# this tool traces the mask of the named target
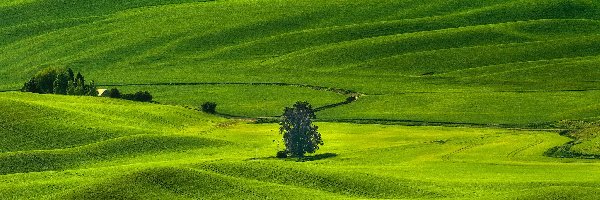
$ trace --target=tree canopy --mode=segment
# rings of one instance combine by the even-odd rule
[[[283,140],[285,144],[285,152],[292,157],[303,158],[306,153],[313,153],[320,148],[318,146],[324,144],[322,140],[321,135],[318,131],[318,126],[312,125],[312,119],[316,118],[314,111],[309,103],[305,102],[297,102],[291,107],[285,107],[280,126],[280,132],[283,136]]]
[[[85,83],[85,78],[80,72],[75,76],[72,69],[68,68],[68,69],[52,67],[44,69],[37,73],[28,81],[24,85],[20,91],[44,94],[57,94],[78,95],[82,96],[86,95],[93,96],[97,96],[97,93],[95,85],[92,81],[89,85]]]

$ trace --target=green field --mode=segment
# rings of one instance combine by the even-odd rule
[[[281,115],[284,107],[294,104],[297,101],[306,101],[311,103],[316,108],[345,101],[345,95],[327,91],[317,90],[309,88],[294,86],[251,85],[193,85],[167,86],[163,85],[155,86],[132,86],[116,87],[127,93],[132,93],[136,91],[149,91],[153,96],[155,101],[165,104],[177,105],[181,105],[193,108],[198,108],[202,103],[211,101],[217,103],[218,106],[217,111],[222,114],[236,115],[250,117],[268,117]]]
[[[382,125],[361,125],[341,123],[319,123],[326,143],[318,153],[305,162],[272,158],[280,140],[277,124],[253,124],[246,121],[219,119],[188,109],[178,107],[89,97],[68,97],[11,93],[2,93],[0,97],[3,109],[20,109],[23,113],[34,112],[40,116],[31,129],[12,132],[7,130],[23,128],[18,122],[25,123],[17,112],[3,113],[1,119],[14,123],[3,123],[3,151],[0,155],[0,199],[33,198],[66,199],[149,198],[155,199],[234,198],[252,199],[273,198],[300,199],[312,198],[341,199],[383,198],[520,199],[576,198],[593,199],[600,197],[599,182],[600,163],[595,160],[563,159],[546,157],[542,154],[549,148],[561,145],[570,140],[552,132],[510,130],[489,128],[413,127]],[[57,110],[61,110],[60,124],[49,123]],[[34,141],[37,146],[24,144],[51,135],[53,140]],[[134,114],[126,112],[127,108],[136,110]],[[67,133],[61,131],[74,130]]]
[[[600,199],[600,142],[598,124],[600,113],[600,3],[592,0],[333,0],[326,1],[309,0],[5,0],[0,3],[0,177],[0,199],[417,199]],[[277,123],[255,123],[255,119],[273,119],[297,101],[309,101],[314,108],[325,145],[305,162],[273,158],[283,146]],[[143,103],[116,99],[36,94],[17,92],[30,77],[48,67],[72,68],[102,88],[119,88],[124,94],[147,90],[154,96],[154,103]],[[203,114],[197,107],[208,101],[217,102],[217,115]],[[568,126],[564,124],[581,122],[590,126]],[[350,96],[358,97],[356,101],[346,102]]]
[[[35,72],[49,66],[66,66],[83,73],[100,84],[209,83],[258,83],[271,82],[310,85],[351,90],[369,95],[362,106],[340,107],[328,114],[328,118],[359,118],[467,123],[527,124],[565,119],[585,119],[599,116],[597,104],[586,100],[568,100],[594,94],[566,94],[561,91],[599,90],[600,22],[600,4],[590,0],[502,0],[487,1],[457,0],[451,2],[436,0],[415,1],[409,0],[396,1],[386,0],[363,1],[349,0],[321,1],[310,0],[292,1],[268,0],[257,1],[239,0],[216,1],[178,0],[163,1],[145,0],[121,2],[75,0],[66,7],[59,0],[33,0],[0,2],[0,30],[5,33],[0,38],[0,90],[18,89]],[[266,105],[278,107],[265,111],[243,104],[233,104],[241,96],[251,95],[243,91],[217,96],[228,114],[252,117],[260,115],[270,116],[292,102],[291,98],[272,98],[268,93],[290,93],[290,88],[271,89],[253,93],[250,100],[263,98],[269,101]],[[410,111],[385,112],[405,104],[425,104],[422,99],[435,99],[434,112],[455,113],[460,100],[479,107],[458,111],[459,117],[436,115],[421,116],[401,112],[431,113],[430,106],[411,106]],[[545,112],[531,113],[531,109],[502,109],[518,107],[532,96],[522,91],[540,91],[539,96],[560,98],[557,103],[570,103],[560,114],[546,112],[556,107],[556,101],[536,102],[536,108]],[[165,102],[193,106],[209,98],[185,92],[169,96]],[[155,88],[159,96],[175,93],[181,88],[171,89]],[[331,94],[322,100],[307,97],[319,104],[329,101]],[[314,95],[309,91],[297,90],[291,97],[303,94]],[[436,98],[450,92],[454,98]],[[516,92],[512,96],[497,92]],[[408,92],[424,93],[404,96]],[[570,111],[584,110],[581,115]],[[433,97],[429,92],[442,93]]]

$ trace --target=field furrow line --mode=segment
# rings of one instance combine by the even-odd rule
[[[507,154],[507,157],[517,157],[515,156],[526,150],[534,147],[543,143],[545,141],[541,139],[536,139],[535,141],[524,146],[518,148],[514,150]]]
[[[471,145],[464,146],[461,148],[450,153],[446,154],[441,157],[443,161],[450,161],[452,157],[453,156],[467,150],[474,148],[474,147],[482,145],[483,144],[469,144]]]

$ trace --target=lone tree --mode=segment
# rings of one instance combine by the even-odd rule
[[[296,102],[292,108],[286,107],[280,123],[280,133],[283,134],[283,140],[285,144],[285,153],[292,157],[303,158],[306,153],[313,153],[320,148],[318,146],[324,144],[322,140],[321,135],[318,131],[318,126],[312,125],[312,120],[316,117],[311,105],[306,102]]]

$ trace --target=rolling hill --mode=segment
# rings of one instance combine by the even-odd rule
[[[599,121],[600,111],[600,3],[590,0],[330,0],[69,0],[5,0],[0,3],[0,185],[0,199],[415,199],[600,199],[599,163],[600,153],[596,127],[569,132],[558,125],[563,122]],[[296,101],[309,101],[317,110],[317,120],[326,145],[302,162],[292,159],[276,159],[274,154],[283,148],[276,123],[256,123],[252,118],[275,117]],[[35,73],[47,67],[66,67],[79,71],[102,88],[117,88],[128,93],[143,90],[153,94],[155,103],[144,103],[108,98],[23,93],[16,91]],[[195,109],[207,100],[217,102],[218,115],[208,115]],[[567,158],[558,150],[565,150],[591,159]],[[435,126],[402,126],[396,124]]]
[[[1,112],[2,126],[2,151],[0,155],[0,198],[5,199],[260,199],[268,198],[287,199],[350,199],[383,198],[418,199],[431,198],[472,199],[535,199],[558,198],[595,199],[599,197],[598,160],[582,160],[574,158],[553,158],[544,156],[545,150],[566,143],[569,139],[552,132],[480,128],[379,125],[364,125],[340,123],[319,123],[325,144],[318,153],[308,157],[308,161],[298,162],[294,159],[281,160],[273,157],[280,138],[277,124],[255,124],[244,121],[219,118],[181,107],[101,98],[27,94],[11,92],[0,94],[1,110],[17,109],[21,112]]]
[[[186,0],[156,1],[140,0],[123,2],[78,0],[67,3],[59,0],[33,0],[29,1],[10,1],[0,4],[0,28],[4,33],[0,39],[0,90],[18,89],[25,80],[40,69],[50,66],[66,66],[82,72],[101,84],[218,83],[277,83],[304,84],[345,89],[362,93],[365,105],[353,107],[339,107],[324,116],[328,120],[355,118],[472,123],[525,124],[553,121],[559,119],[590,119],[598,116],[597,104],[587,101],[564,100],[570,105],[548,117],[546,112],[532,114],[529,108],[516,110],[505,108],[524,107],[520,104],[531,96],[522,92],[540,92],[533,96],[582,98],[595,98],[598,87],[599,24],[600,4],[589,0],[499,0],[482,2],[470,0],[442,1],[437,0],[415,1],[397,1],[381,0],[362,2],[351,0],[319,2],[313,0],[287,1],[266,0],[260,1],[235,0],[219,1],[202,1]],[[444,96],[449,92],[459,92],[456,98],[478,108],[459,113],[457,117],[407,115],[398,110],[388,114],[382,111],[405,107],[423,113],[431,112],[428,106],[411,106],[435,95]],[[228,105],[227,114],[248,116],[273,115],[273,111],[267,113],[241,105]],[[452,113],[459,105],[455,102],[437,98],[433,110]],[[170,102],[174,98],[198,105],[190,96],[204,96],[204,92],[182,92],[161,101]],[[556,103],[536,102],[535,108],[553,110]],[[219,95],[225,104],[235,101],[235,95]],[[282,109],[281,105],[300,98],[282,98],[274,110]],[[480,93],[486,96],[505,102],[481,100]],[[150,92],[163,93],[166,87],[157,87]],[[383,114],[365,114],[365,107]],[[567,92],[573,90],[586,92],[579,94]],[[502,116],[488,118],[484,115]],[[503,92],[515,92],[509,96]],[[268,98],[269,94],[257,94]]]

